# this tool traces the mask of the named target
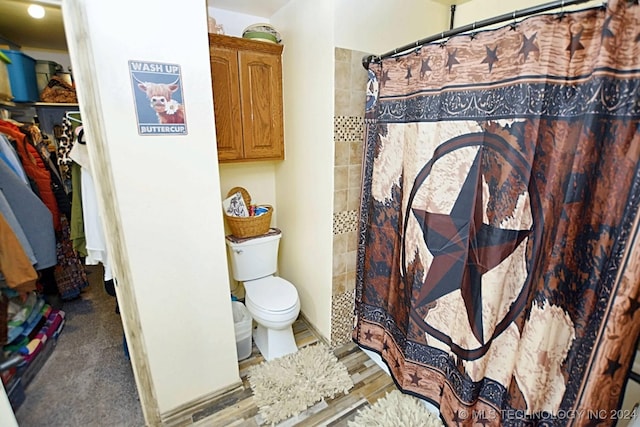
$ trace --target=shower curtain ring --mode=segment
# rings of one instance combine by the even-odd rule
[[[564,17],[565,13],[564,8],[565,4],[565,0],[562,0],[561,2],[560,9],[561,9],[559,14],[557,19],[561,21]]]
[[[470,34],[469,35],[471,40],[474,40],[476,36],[476,31],[475,33],[476,27],[477,22],[474,21],[472,26],[472,30]]]
[[[446,44],[446,40],[443,38],[445,38],[444,33],[443,31],[441,34],[440,41],[440,43],[439,44],[442,49]]]

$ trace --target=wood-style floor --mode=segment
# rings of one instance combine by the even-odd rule
[[[278,427],[305,426],[319,426],[346,427],[349,421],[355,419],[359,410],[374,403],[396,387],[392,379],[357,346],[351,342],[334,349],[334,355],[346,366],[355,386],[345,395],[341,394],[333,399],[325,399],[302,413],[276,425]],[[247,359],[241,361],[239,365],[243,386],[218,398],[214,403],[193,417],[194,425],[210,427],[246,427],[267,425],[258,413],[259,409],[254,402],[252,391],[247,378],[248,367],[261,363],[264,360],[253,343],[252,355]],[[322,341],[308,326],[303,318],[299,318],[293,325],[296,342],[299,348]]]

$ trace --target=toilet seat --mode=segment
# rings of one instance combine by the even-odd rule
[[[252,305],[264,312],[277,314],[290,311],[295,308],[298,302],[298,294],[295,286],[286,280],[275,276],[269,276],[260,279],[244,282],[245,294],[245,300],[250,300]]]

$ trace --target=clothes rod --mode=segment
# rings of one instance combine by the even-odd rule
[[[411,44],[408,44],[378,56],[374,55],[368,55],[362,58],[362,64],[365,69],[368,69],[370,63],[379,61],[410,50],[418,48],[429,43],[463,33],[477,30],[481,28],[507,21],[541,13],[551,10],[588,2],[589,0],[558,0],[535,6],[490,18],[460,27],[449,30],[417,41]]]

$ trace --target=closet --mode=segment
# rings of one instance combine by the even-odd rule
[[[0,339],[3,348],[0,354],[0,375],[14,412],[24,401],[26,388],[51,355],[65,324],[64,302],[78,299],[89,284],[86,264],[103,263],[105,272],[105,290],[111,277],[104,249],[104,239],[95,243],[102,233],[97,212],[90,197],[92,191],[81,117],[76,104],[24,104],[2,103],[0,125]]]

